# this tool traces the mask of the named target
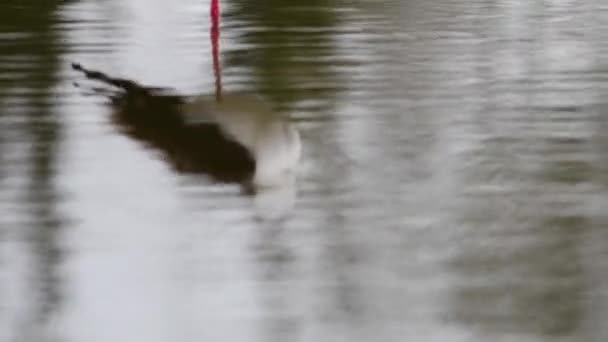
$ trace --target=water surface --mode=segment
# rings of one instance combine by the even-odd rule
[[[178,174],[159,154],[122,133],[111,121],[101,98],[85,96],[71,84],[80,77],[69,68],[72,61],[151,85],[168,86],[183,94],[214,93],[207,1],[113,0],[28,1],[4,0],[0,6],[0,341],[534,341],[606,341],[608,309],[608,155],[608,7],[600,1],[364,1],[224,1],[221,37],[223,89],[260,94],[278,111],[290,117],[302,135],[303,154],[298,168],[297,201],[285,220],[265,220],[254,198],[242,195],[237,186],[216,183],[204,176]]]

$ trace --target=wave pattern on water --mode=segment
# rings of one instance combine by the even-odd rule
[[[220,44],[224,91],[260,94],[274,110],[289,118],[301,134],[303,154],[298,167],[296,204],[287,220],[269,221],[255,219],[261,202],[243,195],[236,185],[219,184],[204,175],[178,173],[160,152],[131,138],[115,124],[101,98],[87,96],[72,84],[79,76],[69,67],[72,61],[150,86],[166,86],[183,95],[212,94],[214,83],[207,1],[113,0],[26,1],[4,0],[0,5],[0,341],[80,340],[93,341],[240,340],[263,341],[596,341],[608,340],[604,319],[608,314],[607,156],[608,8],[597,1],[326,1],[224,1]]]

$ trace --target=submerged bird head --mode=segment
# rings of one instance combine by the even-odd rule
[[[254,195],[254,202],[258,215],[265,219],[276,219],[284,217],[294,207],[296,195],[296,179],[297,167],[301,154],[301,142],[299,132],[291,122],[283,115],[275,111],[262,99],[257,96],[242,94],[224,94],[221,102],[217,102],[213,96],[201,96],[191,99],[185,105],[184,115],[190,123],[212,122],[216,124],[227,138],[234,141],[245,148],[252,156],[255,164],[254,171],[248,182],[249,189]]]
[[[242,94],[225,94],[220,102],[216,102],[212,96],[200,96],[192,99],[184,106],[184,113],[186,120],[192,124],[203,123],[216,123],[226,137],[240,144],[251,153],[255,162],[255,170],[251,180],[252,185],[257,189],[287,185],[294,183],[295,179],[295,170],[301,154],[301,142],[299,133],[293,124],[283,115],[275,111],[262,99],[258,96]]]

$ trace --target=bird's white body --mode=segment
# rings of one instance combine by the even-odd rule
[[[212,96],[198,96],[189,99],[184,109],[184,114],[187,121],[194,124],[203,122],[216,123],[227,137],[237,142],[246,148],[254,158],[256,166],[252,181],[256,191],[258,199],[265,202],[265,208],[272,202],[278,202],[283,206],[293,202],[296,173],[296,167],[299,161],[301,153],[301,142],[299,133],[292,123],[279,113],[273,111],[271,107],[259,97],[250,95],[225,94],[219,102]]]

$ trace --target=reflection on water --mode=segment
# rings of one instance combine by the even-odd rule
[[[234,73],[241,80],[239,86],[254,90],[271,98],[280,108],[293,111],[296,105],[303,106],[302,102],[308,102],[315,106],[328,106],[327,101],[336,95],[339,87],[339,81],[335,66],[331,59],[335,57],[333,38],[339,24],[339,15],[336,8],[324,0],[316,0],[305,2],[289,2],[277,0],[265,2],[262,11],[259,4],[249,1],[237,0],[229,2],[224,19],[226,35],[234,38],[235,44],[227,45],[225,69],[229,77]]]
[[[186,0],[178,4],[157,0],[3,1],[0,8],[0,341],[74,340],[79,341],[253,340],[258,341],[607,341],[604,321],[608,314],[607,151],[608,7],[598,2],[568,1],[270,1],[260,5],[250,1],[224,0],[221,40],[225,102],[217,104],[213,96],[175,97],[157,89],[141,111],[133,97],[120,97],[112,117],[100,97],[87,97],[71,83],[84,81],[69,66],[75,62],[147,85],[169,87],[179,94],[213,94],[214,84],[207,1]],[[289,185],[271,197],[242,195],[271,179]],[[291,126],[301,133],[302,155],[297,164],[287,142]],[[283,220],[257,220],[261,207],[284,213]],[[261,159],[273,166],[256,175],[255,162]],[[269,102],[257,102],[237,92],[262,94]]]
[[[61,281],[57,268],[63,254],[59,246],[59,235],[65,222],[58,207],[60,200],[55,181],[62,125],[53,109],[53,87],[57,81],[60,59],[58,45],[60,33],[55,30],[55,18],[60,1],[46,1],[42,4],[32,1],[4,1],[0,10],[0,107],[0,213],[0,254],[0,303],[0,340],[26,340],[35,337],[53,317],[62,298]]]

